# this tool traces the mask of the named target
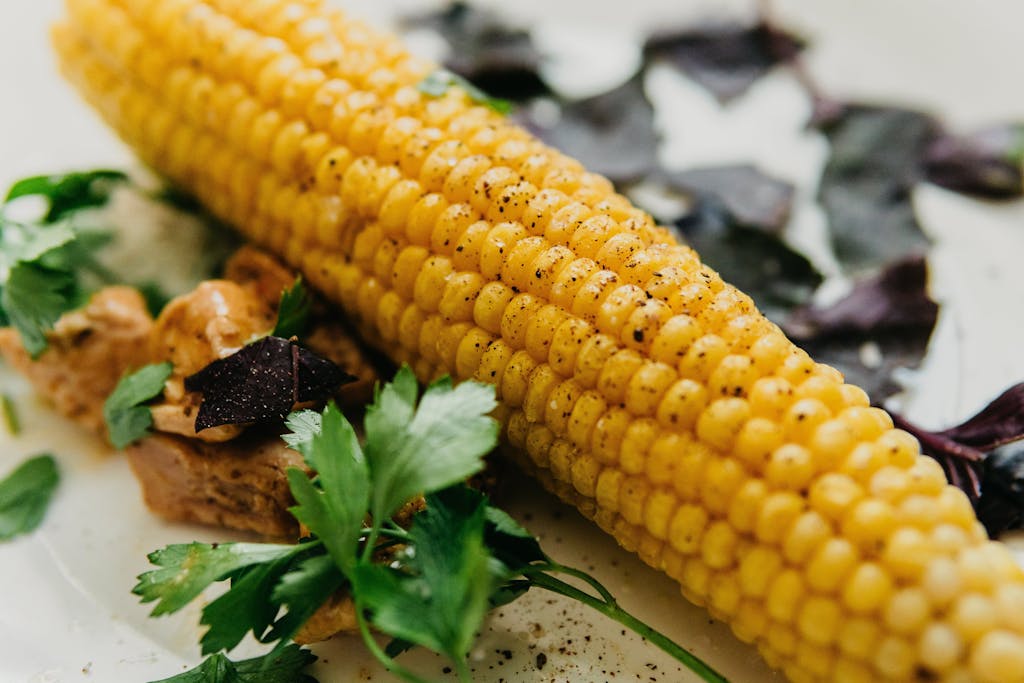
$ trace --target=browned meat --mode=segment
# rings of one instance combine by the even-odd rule
[[[227,443],[213,444],[169,434],[154,434],[126,448],[130,464],[141,485],[145,502],[153,512],[171,521],[193,522],[254,532],[269,537],[293,539],[298,538],[298,524],[287,508],[293,504],[285,473],[288,467],[305,468],[301,455],[290,449],[275,435],[246,435]]]
[[[231,256],[225,265],[224,278],[240,285],[248,290],[271,310],[276,311],[283,291],[292,286],[296,278],[296,273],[288,268],[274,257],[252,246],[243,246]]]
[[[167,383],[163,400],[154,405],[152,410],[155,428],[160,431],[184,435],[211,442],[221,442],[236,438],[243,430],[244,426],[230,425],[205,430],[197,434],[194,428],[195,415],[199,402],[199,396],[185,391],[184,379],[215,360],[231,355],[255,337],[268,332],[274,326],[274,314],[267,305],[248,290],[237,284],[226,280],[210,280],[202,283],[194,290],[171,301],[157,318],[150,340],[150,357],[155,362],[170,360],[175,369]]]
[[[16,331],[9,328],[0,329],[0,352],[11,365],[30,380],[39,394],[49,399],[60,413],[105,436],[106,432],[102,411],[104,402],[124,372],[148,363],[147,345],[153,323],[143,299],[135,289],[120,286],[102,289],[93,296],[85,307],[62,316],[48,336],[49,348],[34,362],[26,352]]]
[[[302,627],[294,637],[295,642],[301,645],[309,644],[326,640],[339,633],[358,632],[358,624],[356,620],[354,603],[347,590],[343,589],[330,597],[310,618]]]

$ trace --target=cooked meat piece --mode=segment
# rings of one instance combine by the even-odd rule
[[[164,399],[153,407],[154,426],[157,430],[198,438],[212,443],[233,439],[244,430],[243,426],[231,425],[205,430],[197,434],[193,428],[200,397],[185,391],[184,378],[200,370],[213,361],[231,355],[255,337],[268,332],[274,326],[274,315],[271,309],[250,291],[233,282],[222,280],[211,280],[202,283],[194,290],[171,301],[157,318],[150,340],[150,356],[154,363],[169,360],[174,364],[174,371],[165,388]]]
[[[291,287],[295,282],[297,274],[271,255],[254,247],[246,245],[237,250],[225,264],[224,279],[237,283],[251,292],[271,310],[276,312],[283,291]]]
[[[356,341],[353,333],[335,318],[336,312],[328,313],[326,307],[316,306],[317,312],[310,326],[309,334],[303,341],[305,346],[335,363],[347,372],[359,378],[357,382],[343,385],[335,397],[341,407],[350,407],[367,404],[372,398],[373,386],[380,378],[376,368],[360,345]],[[271,255],[252,246],[243,246],[230,258],[225,267],[225,278],[235,282],[249,290],[275,312],[279,303],[282,292],[293,285],[297,274]]]
[[[341,408],[349,408],[364,406],[372,400],[374,386],[380,379],[380,374],[366,353],[349,330],[341,322],[316,319],[303,343],[309,349],[330,360],[350,374],[358,377],[356,381],[342,385],[335,395],[335,400]]]
[[[358,632],[358,624],[356,620],[354,603],[347,590],[342,589],[330,597],[326,603],[319,608],[301,628],[295,636],[294,641],[301,645],[309,644],[326,640],[339,633],[346,632]]]
[[[103,288],[93,296],[85,307],[62,316],[48,336],[49,347],[34,361],[23,348],[19,334],[12,328],[0,328],[0,352],[13,367],[28,378],[40,395],[50,400],[60,413],[105,436],[106,430],[102,411],[104,402],[124,373],[148,363],[147,346],[153,322],[141,294],[129,287],[118,286]]]
[[[155,433],[128,447],[126,451],[131,466],[142,487],[144,500],[152,512],[172,521],[193,522],[255,532],[264,536],[296,540],[300,528],[288,509],[293,503],[285,472],[290,466],[306,469],[301,455],[290,449],[274,434],[247,434],[228,443],[212,444],[175,435]]]

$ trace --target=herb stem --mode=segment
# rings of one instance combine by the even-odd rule
[[[453,661],[461,683],[472,683],[473,680],[472,673],[465,658],[453,658],[452,661]]]
[[[542,572],[532,573],[527,574],[533,585],[578,601],[588,606],[633,631],[658,647],[691,670],[707,683],[728,683],[727,679],[694,655],[686,650],[666,636],[627,612],[614,601],[609,602],[593,596],[561,580]]]
[[[608,589],[595,578],[586,572],[551,561],[547,567],[543,567],[541,571],[551,571],[568,575],[583,581],[592,587],[598,592],[606,604],[613,605],[617,605],[617,601]]]
[[[0,411],[5,426],[9,434],[13,436],[18,436],[21,431],[21,426],[15,403],[9,394],[2,394],[0,397]]]
[[[365,609],[360,599],[356,596],[355,603],[355,613],[359,630],[365,645],[378,661],[390,672],[411,683],[430,683],[399,664],[396,660],[389,656],[381,649],[371,633],[364,613]]]

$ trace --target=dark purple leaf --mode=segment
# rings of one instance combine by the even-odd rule
[[[764,174],[751,164],[710,167],[665,173],[665,180],[669,187],[686,194],[697,200],[708,197],[717,201],[727,210],[736,224],[775,234],[781,233],[788,221],[792,207],[794,192],[794,185]]]
[[[443,10],[409,17],[403,20],[403,26],[434,29],[450,44],[451,52],[444,62],[448,69],[465,78],[484,91],[500,98],[522,100],[550,93],[549,89],[538,73],[542,59],[528,31],[511,26],[502,16],[490,10],[455,1]]]
[[[985,407],[982,411],[960,425],[941,432],[946,437],[984,451],[990,450],[1001,445],[1024,438],[1024,382],[1009,388]]]
[[[925,160],[925,171],[928,181],[958,192],[993,199],[1011,199],[1024,195],[1024,124],[1006,124],[988,128],[962,137],[946,134],[934,141],[926,151]]]
[[[832,365],[844,373],[848,381],[862,387],[874,401],[879,403],[902,387],[893,380],[893,373],[899,368],[917,367],[923,357],[937,316],[938,306],[927,294],[927,265],[922,257],[912,257],[891,265],[874,276],[858,282],[845,297],[828,307],[807,306],[793,311],[783,326],[788,335],[796,341],[816,360]]]
[[[896,331],[917,330],[930,333],[935,324],[939,305],[931,299],[927,291],[928,268],[926,260],[921,256],[912,256],[889,266],[876,275],[858,282],[846,296],[828,307],[807,306],[794,311],[785,324],[786,334],[797,340],[807,340],[822,337],[852,334],[868,335],[882,331]]]
[[[269,336],[247,345],[232,355],[215,361],[185,380],[185,389],[203,394],[195,425],[196,432],[221,425],[266,422],[284,419],[297,403],[326,400],[340,385],[356,380],[331,362],[287,339]]]
[[[819,198],[828,218],[832,242],[840,263],[849,271],[864,270],[879,266],[906,255],[923,252],[929,244],[919,227],[911,202],[911,191],[923,175],[922,160],[926,149],[936,137],[938,127],[933,118],[921,112],[903,109],[849,104],[830,120],[822,122],[822,128],[832,148],[820,183]]]
[[[675,222],[686,242],[700,254],[703,261],[721,274],[723,278],[752,297],[765,315],[779,322],[792,307],[807,302],[823,278],[807,258],[792,249],[778,235],[740,225],[725,205],[714,197],[706,196],[697,201],[692,212]]]
[[[763,22],[752,26],[729,24],[655,34],[648,40],[644,50],[648,58],[664,58],[706,88],[721,102],[727,102],[745,93],[751,85],[777,65],[790,60],[800,52],[806,43],[796,36]]]
[[[1024,439],[995,449],[985,459],[981,477],[981,495],[975,504],[977,515],[991,537],[995,537],[1004,531],[1024,527]]]
[[[654,127],[654,109],[645,95],[641,77],[637,76],[611,91],[589,98],[568,103],[562,107],[560,117],[552,124],[538,119],[525,111],[521,122],[546,142],[580,161],[589,170],[603,175],[617,183],[626,183],[642,177],[656,169],[658,136]]]

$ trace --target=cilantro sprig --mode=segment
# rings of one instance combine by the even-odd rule
[[[276,324],[270,335],[287,339],[295,336],[301,336],[307,329],[312,306],[312,299],[300,275],[291,287],[284,289],[281,295]]]
[[[547,590],[582,602],[645,637],[710,682],[726,680],[674,642],[626,612],[603,585],[587,573],[559,564],[546,555],[535,538],[485,496],[461,483],[484,467],[484,456],[497,445],[498,425],[488,414],[496,405],[493,387],[473,382],[454,385],[448,378],[431,384],[421,398],[413,372],[404,366],[391,383],[379,389],[365,416],[362,443],[354,427],[333,404],[320,412],[302,411],[289,415],[284,441],[301,453],[315,476],[292,467],[287,478],[297,504],[290,510],[311,534],[296,545],[234,544],[170,546],[149,556],[157,568],[140,576],[134,591],[146,602],[156,602],[153,616],[178,611],[214,582],[230,581],[230,589],[203,609],[201,622],[209,627],[201,641],[204,655],[233,649],[247,633],[281,651],[304,623],[335,591],[346,590],[354,600],[356,617],[365,646],[391,672],[412,683],[425,681],[395,659],[413,646],[425,647],[450,659],[461,681],[472,680],[467,654],[490,609],[513,601],[531,589]],[[399,512],[416,499],[423,508],[408,521]],[[394,638],[385,649],[377,645],[370,628]]]

